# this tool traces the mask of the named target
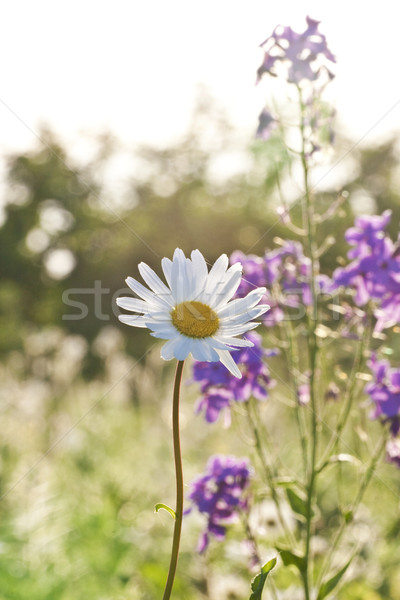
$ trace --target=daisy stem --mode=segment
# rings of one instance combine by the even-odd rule
[[[168,576],[163,596],[163,600],[169,600],[172,592],[178,558],[183,514],[183,474],[180,442],[179,427],[179,408],[180,390],[184,361],[178,361],[176,369],[173,393],[173,403],[172,418],[173,440],[176,481],[176,500],[175,521],[171,556]]]

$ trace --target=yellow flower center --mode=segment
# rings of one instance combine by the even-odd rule
[[[209,306],[197,301],[187,301],[177,305],[171,312],[172,322],[179,332],[189,337],[196,338],[205,338],[215,334],[219,327],[219,320],[217,315]]]

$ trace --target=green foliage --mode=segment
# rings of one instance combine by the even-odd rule
[[[262,596],[262,592],[267,578],[272,569],[274,568],[277,562],[277,558],[274,558],[269,561],[261,568],[261,572],[252,580],[251,587],[252,593],[250,596],[249,600],[261,600]]]
[[[346,572],[352,561],[352,559],[350,559],[338,572],[322,584],[318,593],[317,600],[322,600],[332,592],[337,586]]]
[[[301,496],[292,489],[289,486],[286,490],[286,494],[290,505],[293,511],[298,515],[302,517],[307,517],[308,510],[306,498],[303,496]],[[310,514],[314,515],[315,513],[313,509],[311,508]]]
[[[293,566],[297,568],[299,572],[303,575],[304,574],[306,565],[304,556],[295,551],[278,547],[276,547],[279,553],[283,563],[286,566]]]
[[[165,510],[166,511],[171,515],[174,520],[176,519],[176,514],[174,510],[168,506],[162,503],[157,503],[155,506],[155,512],[157,512],[161,509]]]

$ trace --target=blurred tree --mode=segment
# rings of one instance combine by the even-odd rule
[[[266,248],[271,248],[275,237],[288,237],[287,229],[277,217],[276,208],[282,202],[276,183],[290,180],[291,159],[278,135],[265,142],[256,142],[250,150],[226,120],[225,115],[203,96],[195,113],[188,134],[173,146],[163,149],[144,146],[137,149],[133,158],[136,168],[124,197],[119,199],[113,189],[105,187],[102,176],[118,150],[118,144],[107,135],[100,139],[95,159],[76,167],[54,134],[47,130],[41,133],[42,145],[29,153],[9,157],[5,220],[0,230],[0,251],[3,258],[0,268],[0,306],[1,310],[0,353],[21,348],[27,329],[56,324],[69,332],[82,334],[90,343],[106,324],[118,325],[115,298],[125,290],[124,279],[128,274],[137,277],[137,264],[143,260],[159,272],[161,257],[171,255],[178,246],[187,252],[199,247],[211,264],[223,251],[229,255],[236,248],[248,253],[262,254]],[[318,202],[328,209],[344,187],[350,195],[350,204],[345,204],[335,218],[318,225],[321,244],[334,231],[336,244],[321,257],[328,272],[337,267],[336,256],[345,256],[347,248],[342,235],[353,219],[351,205],[353,197],[355,210],[362,212],[362,193],[368,200],[367,212],[380,212],[389,207],[399,211],[399,197],[395,185],[396,158],[394,140],[379,148],[357,150],[355,165],[348,173],[346,185],[318,194]],[[129,338],[129,351],[139,358],[152,341],[139,330]],[[90,352],[87,375],[95,372],[98,365]],[[290,210],[294,222],[300,224],[298,205]],[[338,147],[339,157],[346,147],[343,141]],[[293,183],[291,196],[297,196]],[[393,228],[397,227],[398,218],[393,220]]]

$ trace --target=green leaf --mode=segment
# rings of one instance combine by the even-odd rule
[[[347,570],[351,562],[353,557],[344,565],[344,567],[328,580],[322,584],[317,597],[317,600],[322,600],[336,587]]]
[[[264,588],[265,582],[271,570],[275,567],[278,558],[274,558],[269,561],[262,567],[261,572],[252,580],[251,587],[252,593],[249,600],[261,600],[263,588]]]
[[[163,509],[167,511],[173,518],[175,521],[176,517],[176,514],[174,510],[166,505],[166,504],[161,503],[157,503],[155,506],[155,512],[157,512],[161,509]]]
[[[306,518],[308,514],[307,511],[307,501],[305,497],[302,497],[295,492],[291,488],[287,488],[286,493],[291,507],[294,512]],[[311,516],[314,516],[314,512],[311,508]]]
[[[285,566],[293,565],[299,570],[301,574],[304,574],[306,570],[306,564],[305,557],[297,553],[290,550],[280,548],[276,547],[279,552],[282,560]]]
[[[352,522],[354,517],[354,514],[352,510],[348,510],[343,513],[343,516],[345,520],[346,524],[348,524]]]
[[[296,480],[289,477],[282,477],[278,478],[275,478],[274,481],[275,485],[282,487],[292,486],[296,484],[297,483]]]

